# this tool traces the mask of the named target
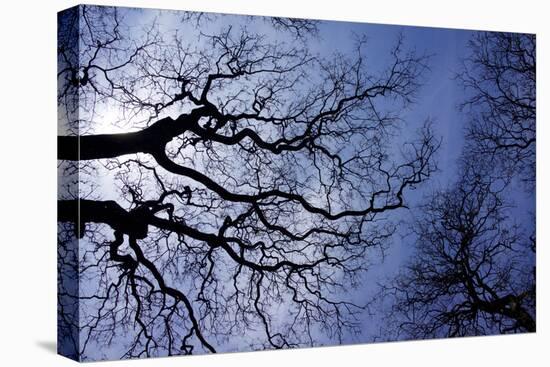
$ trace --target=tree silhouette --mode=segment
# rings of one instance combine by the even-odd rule
[[[398,39],[383,70],[370,70],[365,60],[365,39],[357,38],[355,56],[335,53],[327,57],[312,54],[303,39],[316,32],[315,22],[278,18],[262,24],[274,27],[268,35],[254,30],[254,24],[244,27],[227,26],[220,18],[201,20],[200,32],[192,26],[200,15],[180,20],[175,30],[168,31],[160,20],[165,12],[136,28],[127,26],[137,11],[83,6],[61,16],[60,29],[68,38],[60,41],[58,78],[62,133],[58,138],[58,156],[65,179],[58,204],[61,269],[69,275],[60,277],[60,302],[66,305],[79,300],[79,326],[69,326],[61,333],[73,339],[78,328],[76,354],[84,357],[91,344],[107,347],[114,342],[125,345],[122,358],[242,350],[245,339],[249,349],[281,348],[325,344],[324,340],[341,341],[346,332],[358,331],[357,313],[365,307],[345,295],[360,283],[370,249],[382,246],[395,230],[387,216],[406,205],[407,190],[426,180],[434,170],[433,155],[439,145],[427,125],[399,151],[391,147],[402,123],[399,112],[412,102],[426,68],[427,57],[407,51],[402,38]],[[87,282],[77,290],[62,284],[75,274]],[[71,307],[60,307],[60,319],[70,318]],[[103,133],[108,118],[108,128],[123,130],[118,133]],[[75,38],[80,38],[80,48],[70,47]],[[284,34],[294,42],[280,41],[279,34]],[[69,189],[77,183],[78,193]]]
[[[384,339],[446,337],[535,331],[535,238],[534,229],[525,228],[515,220],[513,183],[517,180],[525,182],[530,192],[535,188],[535,35],[483,32],[474,36],[470,42],[471,53],[459,78],[470,94],[461,109],[469,109],[470,122],[467,127],[465,145],[459,164],[457,182],[446,189],[435,191],[424,205],[418,208],[414,226],[415,252],[396,278],[382,287],[381,295],[389,300],[386,330],[382,332]]]
[[[516,332],[534,332],[536,328],[535,317],[535,271],[531,261],[535,248],[534,236],[528,238],[519,226],[512,224],[509,206],[503,198],[506,184],[486,171],[480,172],[479,163],[469,164],[465,162],[463,169],[464,174],[453,188],[435,193],[430,201],[420,209],[422,214],[414,226],[416,237],[416,252],[400,275],[383,290],[394,299],[390,317],[392,327],[388,330],[397,332],[397,338],[430,338],[481,335]]]
[[[470,43],[471,55],[466,61],[463,73],[459,77],[472,96],[463,104],[463,108],[471,112],[471,121],[467,134],[470,149],[473,155],[481,154],[492,158],[502,169],[506,176],[517,174],[533,190],[535,182],[536,105],[536,38],[534,34],[484,32],[472,38]]]

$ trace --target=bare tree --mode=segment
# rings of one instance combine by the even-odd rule
[[[534,260],[535,241],[534,236],[529,237],[510,219],[510,209],[503,197],[505,192],[506,183],[480,168],[477,162],[465,162],[463,169],[464,173],[457,184],[448,190],[436,192],[430,202],[417,210],[422,213],[414,228],[416,239],[416,253],[400,275],[383,291],[393,299],[390,318],[389,338],[429,338],[478,335],[488,335],[498,333],[534,332],[536,328],[535,317],[535,277]]]
[[[80,29],[89,34],[77,66],[68,67],[60,62],[60,104],[65,104],[66,96],[79,95],[80,114],[66,119],[95,133],[102,104],[115,112],[109,125],[129,132],[58,136],[59,160],[93,166],[79,176],[79,196],[62,195],[58,203],[61,242],[72,236],[81,238],[77,270],[88,286],[79,290],[80,312],[79,354],[85,356],[90,344],[109,346],[114,340],[127,346],[122,357],[186,354],[241,349],[245,340],[251,349],[280,348],[324,344],[323,340],[341,341],[346,332],[358,332],[357,314],[365,307],[346,296],[361,282],[371,248],[380,248],[395,230],[388,219],[391,212],[406,206],[406,190],[425,181],[434,170],[433,155],[439,144],[427,126],[419,130],[419,136],[395,153],[391,144],[402,123],[398,112],[413,101],[428,59],[406,50],[401,37],[390,52],[386,69],[370,72],[365,61],[365,40],[358,39],[355,56],[334,54],[329,58],[311,55],[305,45],[278,41],[277,31],[306,26],[295,21],[277,20],[271,36],[224,25],[217,31],[213,20],[189,43],[190,33],[163,32],[159,15],[133,36],[124,31],[124,16],[109,8],[80,8]],[[113,188],[88,187],[97,182],[111,182]]]
[[[514,175],[515,173],[533,189],[535,181],[536,105],[536,38],[534,34],[485,32],[473,37],[470,43],[471,55],[465,62],[464,70],[460,77],[471,96],[462,106],[471,112],[471,120],[467,135],[470,149],[473,155],[484,155],[490,157],[502,168],[505,175]]]
[[[265,23],[271,24],[276,29],[274,30],[285,32],[292,36],[296,40],[306,41],[312,37],[317,37],[319,34],[319,27],[320,21],[312,19],[291,18],[279,17],[241,16],[241,21],[245,23],[248,22],[252,23],[257,22],[259,18]],[[200,27],[206,23],[216,20],[223,16],[222,14],[199,12],[184,12],[184,14],[180,16],[183,22],[192,22],[196,27]],[[181,14],[181,11],[176,11],[177,15]]]

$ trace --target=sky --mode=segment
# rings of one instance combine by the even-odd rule
[[[460,71],[462,60],[469,54],[468,41],[476,31],[374,24],[344,22],[322,21],[319,25],[319,38],[310,40],[308,44],[312,51],[328,57],[336,51],[349,55],[353,50],[353,34],[367,35],[367,63],[375,70],[384,66],[387,60],[386,56],[400,34],[404,36],[405,44],[423,54],[431,55],[429,61],[430,68],[416,97],[416,103],[401,113],[403,128],[401,132],[403,141],[417,130],[427,118],[433,121],[434,133],[443,140],[437,156],[439,170],[430,181],[430,185],[421,185],[418,189],[408,193],[413,207],[423,201],[434,189],[446,187],[453,183],[459,173],[456,164],[464,145],[464,131],[468,118],[456,108],[467,96],[462,86],[453,76]],[[359,292],[359,298],[363,295],[367,301],[378,283],[392,277],[412,253],[414,240],[405,226],[400,228],[382,262],[379,254],[373,252],[371,269],[365,276],[364,288]],[[126,22],[136,28],[157,17],[162,31],[169,32],[175,29],[185,34],[186,28],[179,21],[180,14],[167,12],[123,10],[128,12]],[[114,127],[110,121],[123,118],[107,104],[99,107],[95,118],[95,133],[128,132],[127,127]],[[527,214],[534,210],[534,197],[527,194],[518,186],[510,198],[517,203],[516,216],[528,226],[533,226]],[[379,331],[377,323],[378,317],[365,316],[362,322],[363,334],[343,339],[344,343],[372,341]],[[117,192],[113,188],[113,177],[106,173],[98,175],[99,194],[104,198],[117,198]],[[121,352],[116,346],[106,349],[98,345],[90,345],[87,351],[90,358],[114,357]],[[249,27],[286,42],[296,42],[291,36],[275,33],[266,23],[254,22]],[[226,16],[217,21],[218,26],[242,24],[243,18],[236,16]],[[407,220],[413,214],[401,211],[402,219]],[[80,290],[84,293],[92,289],[84,284]],[[239,348],[239,341],[235,341],[235,348]]]

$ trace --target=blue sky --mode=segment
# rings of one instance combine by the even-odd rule
[[[464,131],[468,117],[457,109],[458,105],[467,97],[463,88],[453,76],[461,69],[461,61],[469,54],[467,43],[475,31],[342,22],[322,21],[319,25],[319,38],[309,40],[308,45],[313,52],[329,58],[333,52],[352,53],[354,34],[367,36],[366,54],[368,66],[375,70],[382,68],[388,60],[388,53],[402,33],[406,47],[415,49],[418,53],[431,55],[429,62],[430,69],[425,75],[424,81],[416,96],[416,103],[401,112],[402,124],[401,135],[392,149],[399,150],[399,142],[407,140],[428,118],[432,121],[435,134],[443,140],[437,156],[439,170],[428,183],[420,186],[418,190],[407,192],[410,205],[412,209],[434,190],[445,187],[453,183],[459,174],[456,163],[462,151],[464,143]],[[369,301],[378,283],[391,277],[411,254],[414,240],[410,235],[408,227],[400,227],[382,263],[378,253],[373,252],[371,260],[374,264],[365,276],[363,288],[359,290],[358,300]],[[134,30],[157,16],[161,31],[171,32],[175,29],[184,34],[188,31],[198,31],[191,25],[180,26],[179,15],[173,12],[123,10],[130,11],[126,20]],[[514,185],[509,198],[517,204],[515,211],[519,220],[530,230],[534,225],[527,214],[534,209],[534,196],[525,193],[519,185]],[[364,315],[362,335],[345,337],[343,342],[361,342],[370,341],[377,335],[379,315]],[[296,41],[292,37],[274,32],[264,23],[253,22],[246,25],[259,32],[268,32],[267,36],[291,43]],[[106,174],[98,178],[101,196],[117,199],[118,193],[107,187],[112,187],[113,178]],[[107,121],[103,123],[98,122],[96,132],[113,132],[108,124],[115,114],[109,111],[112,107],[108,104],[97,110],[98,116],[103,116]],[[90,345],[89,356],[93,359],[105,354],[113,358],[121,351],[115,346],[110,350],[98,345]],[[216,27],[242,24],[244,18],[237,16],[225,16],[216,21]],[[410,221],[413,213],[401,210],[396,220]],[[232,347],[239,349],[247,344],[235,339]],[[206,25],[201,31],[209,30]],[[83,293],[88,289],[83,287]]]

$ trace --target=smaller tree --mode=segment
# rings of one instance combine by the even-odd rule
[[[395,300],[390,313],[390,330],[395,331],[398,338],[428,338],[483,335],[498,333],[532,332],[536,330],[535,316],[535,286],[533,258],[535,241],[534,236],[527,240],[519,227],[513,224],[510,215],[510,208],[502,198],[506,184],[486,173],[479,173],[480,169],[471,165],[464,168],[465,173],[459,182],[449,190],[437,192],[429,203],[420,209],[423,214],[414,226],[417,252],[399,276],[383,290]]]
[[[486,32],[477,34],[470,42],[471,54],[465,62],[463,73],[459,77],[470,94],[462,107],[471,111],[471,122],[467,129],[468,149],[474,155],[484,155],[491,158],[506,176],[518,174],[533,189],[535,182],[536,101],[536,39],[534,34]]]

